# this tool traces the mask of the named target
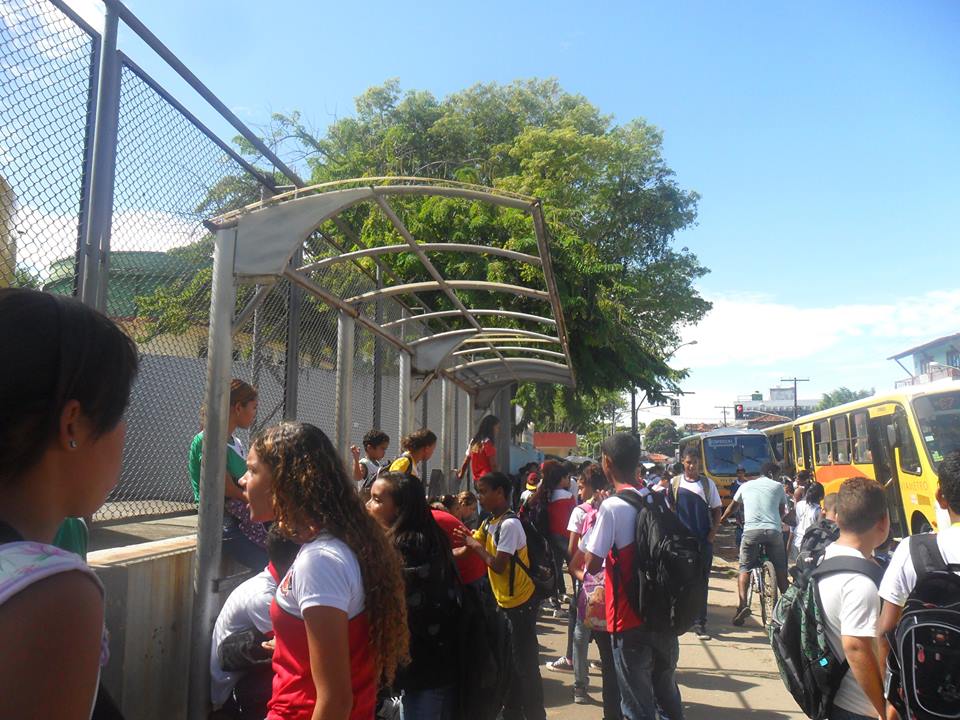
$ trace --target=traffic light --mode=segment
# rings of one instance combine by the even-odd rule
[[[740,420],[744,419],[744,408],[743,404],[737,404],[734,406],[735,414],[735,419]]]
[[[679,398],[671,398],[670,401],[671,416],[680,416],[680,402]]]

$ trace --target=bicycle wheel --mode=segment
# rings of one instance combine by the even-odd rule
[[[772,618],[774,610],[778,597],[778,589],[775,568],[771,560],[766,560],[760,568],[763,590],[761,597],[761,615],[764,629]]]

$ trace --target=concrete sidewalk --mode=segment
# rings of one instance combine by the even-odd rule
[[[678,673],[686,720],[801,720],[805,717],[783,685],[765,634],[756,618],[749,618],[744,627],[736,628],[731,623],[737,603],[735,565],[718,558],[715,562],[711,579],[708,631],[714,636],[711,641],[699,641],[692,632],[681,637]],[[548,671],[542,665],[562,655],[566,640],[566,621],[543,617],[539,624],[541,647],[541,667],[548,718],[552,720],[600,720],[600,672],[592,670],[590,694],[598,703],[594,706],[579,706],[572,703],[572,674]],[[597,659],[595,646],[591,645],[591,659]]]

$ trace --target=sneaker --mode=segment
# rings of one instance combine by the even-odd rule
[[[751,610],[749,606],[739,608],[732,621],[733,625],[738,627],[743,625],[747,617],[751,616]]]
[[[590,669],[598,671],[602,671],[602,662],[598,660],[590,660],[588,664]]]
[[[594,704],[594,700],[589,696],[585,688],[574,687],[573,692],[573,703],[580,705],[587,705]]]
[[[554,619],[569,619],[569,613],[566,609],[560,608],[555,608],[552,615]]]
[[[706,630],[704,625],[699,625],[695,627],[695,631],[696,635],[699,640],[710,640],[711,638],[710,634]]]
[[[552,662],[546,663],[546,669],[557,672],[573,672],[573,667],[572,662],[569,658],[561,657]]]

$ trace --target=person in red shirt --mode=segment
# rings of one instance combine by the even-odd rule
[[[305,720],[347,716],[352,720],[374,720],[379,680],[391,683],[399,665],[407,661],[409,642],[401,558],[373,517],[367,513],[340,457],[325,433],[312,425],[288,422],[265,430],[254,442],[247,456],[247,473],[242,479],[253,519],[262,522],[274,519],[282,532],[302,546],[288,573],[281,579],[270,611],[276,642],[273,657],[274,680],[267,720]]]
[[[463,528],[463,532],[470,533],[469,528],[452,514],[448,511],[431,508],[431,513],[436,523],[448,538],[461,580],[465,584],[488,585],[487,578],[486,565],[479,556],[468,551],[463,541],[454,532],[455,528]]]
[[[468,451],[461,466],[457,472],[457,480],[462,479],[469,464],[474,481],[490,472],[495,472],[499,470],[497,462],[495,442],[499,427],[499,418],[488,414],[482,419],[477,432],[471,440]]]

